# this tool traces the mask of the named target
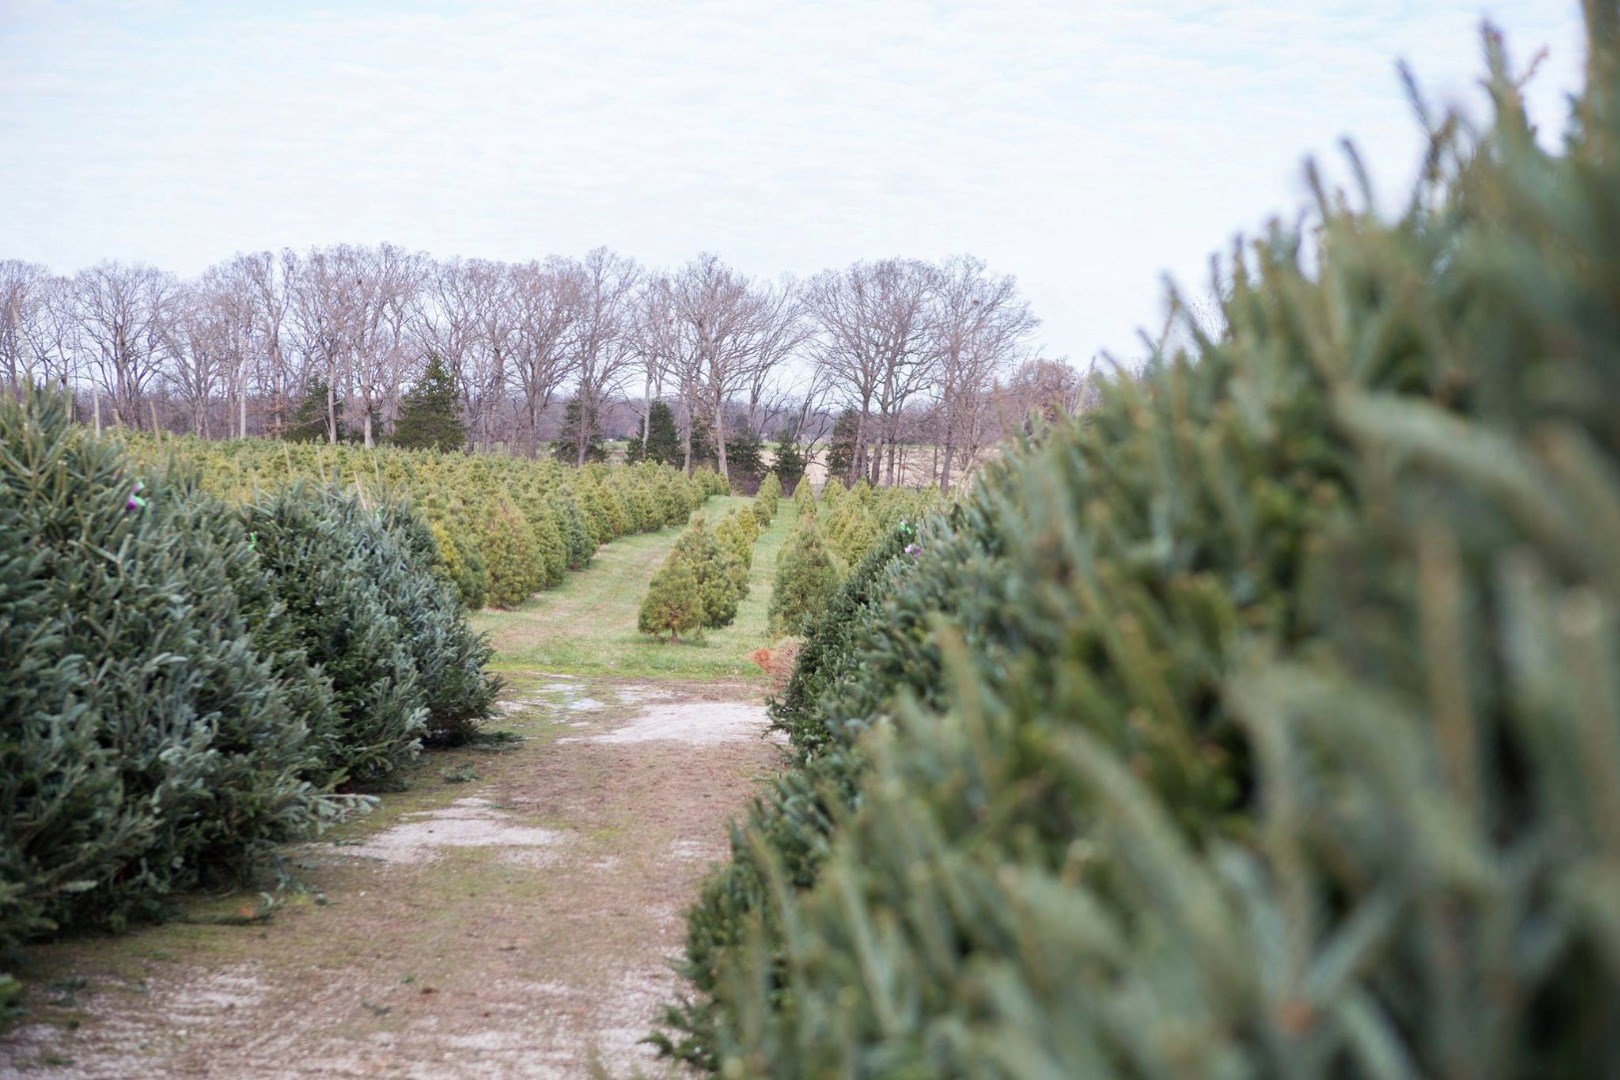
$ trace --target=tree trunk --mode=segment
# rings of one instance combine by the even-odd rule
[[[693,449],[692,442],[694,419],[690,407],[688,407],[685,428],[683,435],[683,443],[684,455],[683,472],[688,476],[692,475],[693,468],[692,453]]]
[[[578,399],[579,403],[578,428],[576,435],[577,466],[583,467],[586,460],[590,432],[595,411],[590,406],[589,395],[582,386]]]
[[[329,444],[335,445],[338,440],[336,410],[335,375],[329,364],[329,377],[327,385],[327,417]]]
[[[650,435],[650,409],[651,401],[650,394],[652,378],[649,370],[644,381],[644,389],[642,419],[642,430],[643,454],[645,454],[646,448]]]
[[[729,482],[729,473],[726,453],[723,414],[723,404],[717,400],[715,404],[715,417],[714,428],[718,470],[720,476]]]
[[[867,415],[868,404],[863,403],[862,409],[858,417],[855,438],[855,444],[852,449],[850,466],[848,471],[847,482],[849,486],[853,486],[858,476],[864,474],[865,460],[865,446]]]

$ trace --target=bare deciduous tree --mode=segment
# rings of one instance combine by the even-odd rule
[[[115,422],[139,428],[142,424],[141,407],[146,393],[172,355],[181,288],[176,276],[149,266],[105,262],[80,272],[73,280],[73,310],[82,335],[83,346],[99,380],[99,389],[110,395]]]
[[[795,293],[791,286],[761,286],[730,268],[713,255],[705,253],[688,263],[672,281],[670,312],[681,344],[678,350],[687,390],[701,407],[712,430],[719,472],[729,480],[729,465],[726,454],[726,405],[733,397],[773,369],[803,338]],[[689,435],[686,467],[691,468]]]
[[[229,380],[234,367],[239,365],[242,349],[239,337],[241,326],[230,306],[228,296],[210,292],[204,285],[184,289],[180,294],[172,334],[172,364],[166,373],[167,381],[187,407],[194,435],[210,437],[209,409]]]
[[[964,451],[973,457],[983,443],[989,393],[999,376],[1015,362],[1038,323],[1012,277],[987,275],[985,263],[970,256],[958,256],[947,261],[939,270],[936,281],[932,349],[940,419],[941,462],[937,481],[942,492],[950,491],[957,454]]]
[[[634,304],[630,335],[635,367],[642,377],[642,395],[640,405],[640,437],[644,446],[649,436],[652,403],[663,396],[667,381],[680,369],[678,338],[673,311],[673,289],[668,275],[656,274],[645,279]]]
[[[224,286],[240,297],[234,302],[249,314],[251,348],[238,381],[238,432],[244,438],[248,431],[248,395],[256,384],[264,408],[263,427],[264,433],[279,437],[285,432],[296,376],[290,350],[289,314],[293,299],[289,286],[297,264],[296,256],[288,250],[276,255],[268,251],[238,255],[219,267]]]
[[[315,250],[292,263],[293,310],[307,356],[317,359],[327,386],[327,428],[329,441],[337,439],[337,401],[341,395],[346,407],[358,405],[364,446],[374,446],[376,420],[396,403],[403,380],[413,366],[418,300],[423,278],[424,259],[386,243],[372,248],[341,245]]]
[[[1004,424],[1010,427],[1026,424],[1032,417],[1039,422],[1050,423],[1065,415],[1073,415],[1081,411],[1085,400],[1086,376],[1067,363],[1067,358],[1051,359],[1038,357],[1021,363],[1008,379],[999,394],[999,410]]]
[[[921,370],[928,356],[930,301],[935,271],[926,264],[915,260],[889,259],[876,262],[858,262],[841,271],[825,271],[809,281],[805,304],[818,330],[811,343],[814,360],[842,400],[857,413],[856,443],[847,479],[852,481],[875,462],[869,460],[874,405],[879,408],[879,421],[895,416],[924,377]]]
[[[966,255],[938,264],[894,258],[823,272],[803,285],[752,278],[705,253],[672,272],[644,274],[634,261],[601,247],[582,257],[511,264],[479,260],[436,261],[391,245],[339,245],[308,250],[237,254],[188,283],[149,267],[105,263],[65,280],[27,262],[0,262],[0,379],[13,386],[46,378],[79,392],[92,386],[97,416],[110,394],[114,420],[143,426],[163,408],[199,434],[286,434],[294,403],[325,387],[325,438],[338,440],[343,412],[358,439],[373,445],[395,414],[402,391],[437,354],[454,374],[473,444],[489,451],[504,443],[538,455],[548,409],[572,389],[581,415],[562,455],[583,463],[595,429],[608,422],[621,434],[633,412],[645,438],[652,401],[672,391],[688,471],[698,462],[694,443],[712,441],[716,463],[730,478],[730,447],[741,428],[760,438],[787,433],[813,452],[842,408],[854,412],[855,448],[846,478],[911,483],[921,466],[946,490],[972,469],[1011,411],[1079,392],[1048,370],[1025,367],[1005,388],[998,387],[1036,323],[1014,282]]]
[[[425,260],[390,244],[385,244],[361,250],[362,269],[356,283],[361,314],[360,335],[355,344],[355,386],[362,412],[362,441],[367,448],[374,446],[376,418],[396,407],[406,374],[413,369],[412,328],[416,321]]]
[[[572,331],[568,336],[570,363],[577,377],[576,392],[579,404],[579,425],[575,435],[577,464],[584,465],[589,452],[590,438],[600,415],[603,401],[611,390],[615,390],[636,354],[631,337],[634,295],[642,275],[635,261],[598,247],[576,262],[570,262],[564,271],[570,279],[574,314]]]
[[[194,288],[187,292],[188,310],[181,318],[188,341],[196,342],[203,326],[209,328],[205,337],[213,342],[219,385],[229,414],[234,413],[236,436],[246,438],[248,431],[248,402],[255,373],[265,376],[267,368],[280,361],[280,326],[285,306],[284,291],[277,288],[274,257],[268,253],[236,256],[205,271]],[[211,387],[206,399],[197,404],[205,413],[215,394]],[[227,418],[227,434],[232,425]]]
[[[19,390],[25,385],[37,383],[68,384],[72,359],[72,319],[66,317],[67,282],[53,276],[45,266],[16,260],[2,260],[0,264],[0,376],[11,389]]]
[[[573,372],[574,354],[570,346],[578,312],[577,279],[561,260],[552,259],[544,263],[530,262],[509,269],[513,360],[523,404],[530,456],[539,455],[541,415]]]
[[[329,443],[337,442],[339,434],[337,404],[346,389],[350,373],[351,343],[357,335],[359,317],[349,284],[359,276],[343,248],[327,250],[315,249],[302,259],[289,252],[284,257],[291,314],[300,350],[304,356],[305,392],[309,389],[306,381],[317,372],[326,390],[326,432]]]
[[[436,355],[443,360],[456,381],[466,407],[473,443],[487,450],[495,443],[497,416],[510,387],[509,363],[518,331],[510,267],[493,261],[456,259],[427,266],[419,332],[424,357]]]

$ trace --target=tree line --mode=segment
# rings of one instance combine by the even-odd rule
[[[387,437],[407,395],[431,370],[448,374],[471,447],[537,455],[549,444],[564,459],[589,460],[605,423],[647,447],[656,402],[668,404],[677,429],[677,450],[665,455],[688,470],[705,462],[731,477],[728,448],[767,436],[811,452],[837,433],[836,469],[848,479],[893,484],[907,479],[906,447],[928,446],[927,475],[946,488],[1028,410],[1078,406],[1083,380],[1067,363],[1037,357],[1030,342],[1038,321],[1014,279],[965,254],[937,262],[901,258],[863,261],[798,280],[751,277],[707,252],[674,269],[653,269],[607,249],[520,263],[428,256],[389,244],[238,254],[188,280],[149,265],[105,262],[62,277],[33,262],[0,261],[0,379],[13,388],[40,382],[66,387],[96,423],[189,431],[205,437],[351,438],[369,447]]]

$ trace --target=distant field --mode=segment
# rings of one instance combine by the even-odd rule
[[[901,486],[918,487],[937,483],[939,447],[922,444],[903,447],[898,462]],[[1000,452],[999,444],[983,449],[965,468],[960,459],[954,470],[957,488],[961,487],[964,475],[969,475]],[[819,490],[826,481],[826,451],[824,447],[818,450],[807,465],[806,476],[811,484]],[[629,444],[623,440],[609,440],[606,445],[610,460],[622,461]],[[767,463],[773,460],[773,453],[767,449],[765,456]]]

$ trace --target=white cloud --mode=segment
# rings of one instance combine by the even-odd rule
[[[11,152],[0,177],[0,255],[35,259],[65,270],[106,257],[139,258],[191,273],[234,250],[385,239],[439,253],[521,258],[608,244],[650,262],[672,262],[707,248],[754,272],[808,271],[866,256],[972,251],[1020,277],[1043,318],[1049,347],[1082,360],[1101,347],[1132,351],[1135,325],[1155,321],[1162,270],[1199,283],[1210,251],[1302,199],[1298,165],[1305,152],[1330,153],[1340,134],[1357,134],[1387,194],[1403,187],[1418,147],[1392,68],[1403,54],[1443,97],[1467,95],[1480,68],[1476,4],[1374,0],[1356,3],[1094,0],[1087,2],[626,2],[571,5],[86,3],[13,2],[0,11],[0,137]],[[1575,0],[1507,0],[1489,6],[1523,56],[1544,42],[1555,52],[1533,98],[1551,129],[1580,62]]]

